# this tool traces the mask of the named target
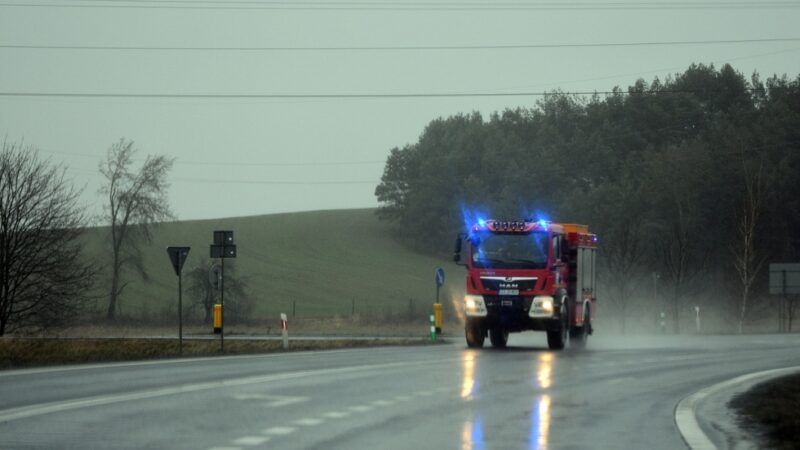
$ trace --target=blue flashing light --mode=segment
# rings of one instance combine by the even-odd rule
[[[486,229],[488,221],[486,217],[490,216],[486,212],[466,207],[462,205],[461,210],[464,228],[466,232],[471,232],[476,225],[481,228]]]
[[[548,228],[548,223],[546,220],[542,219],[540,219],[539,221],[538,219],[538,224],[541,228],[546,229]]]

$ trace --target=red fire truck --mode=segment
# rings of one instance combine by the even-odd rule
[[[469,234],[462,234],[456,239],[454,262],[467,267],[466,292],[464,303],[466,319],[465,333],[468,347],[482,347],[487,334],[493,347],[506,347],[509,333],[529,330],[546,331],[550,349],[563,349],[569,340],[571,346],[584,347],[592,331],[595,303],[597,236],[589,232],[586,225],[553,223],[540,220],[480,220],[472,226]],[[467,245],[465,262],[461,262],[462,243]]]

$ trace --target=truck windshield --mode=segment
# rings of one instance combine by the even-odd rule
[[[482,268],[531,269],[541,269],[546,268],[547,262],[548,237],[546,232],[536,232],[529,234],[503,234],[483,233],[478,236],[480,240],[477,246],[473,245],[472,250],[472,266]]]

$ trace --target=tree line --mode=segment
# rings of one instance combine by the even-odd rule
[[[767,296],[767,265],[771,262],[800,262],[800,78],[745,76],[727,65],[718,68],[694,63],[687,70],[661,80],[637,80],[625,90],[616,87],[609,95],[580,96],[554,91],[527,108],[508,109],[484,119],[478,112],[431,120],[415,143],[392,149],[375,193],[379,202],[378,216],[397,225],[396,235],[409,245],[428,253],[448,254],[455,234],[463,231],[476,211],[495,217],[523,218],[532,217],[589,224],[601,241],[600,276],[604,305],[612,310],[624,331],[626,318],[650,317],[664,311],[673,331],[679,332],[694,313],[690,305],[702,305],[723,315],[740,333],[747,323],[768,315],[776,303]]]

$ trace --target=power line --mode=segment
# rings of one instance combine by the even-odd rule
[[[48,97],[71,98],[122,98],[145,99],[397,99],[420,98],[456,98],[479,97],[543,97],[551,95],[572,95],[576,96],[597,95],[647,95],[696,93],[696,91],[688,90],[669,90],[636,92],[620,91],[586,91],[564,92],[559,91],[547,92],[504,92],[488,93],[474,92],[444,93],[373,93],[351,94],[186,94],[164,93],[101,93],[57,92],[0,92],[0,97]],[[758,89],[752,88],[745,88],[745,90],[753,91]]]
[[[234,162],[212,161],[201,161],[183,160],[180,158],[175,158],[175,165],[211,166],[220,167],[302,167],[323,166],[321,167],[336,166],[367,165],[384,164],[386,160],[366,160],[344,161],[323,161],[301,162],[271,162],[267,163],[251,162]],[[40,148],[36,151],[51,154],[73,156],[100,160],[106,155],[93,155],[80,153],[46,150]],[[72,169],[75,170],[88,170],[93,173],[97,171],[86,169]]]
[[[192,0],[187,1],[109,0],[78,0],[81,2],[16,3],[10,2],[0,3],[0,7],[38,8],[127,9],[168,9],[177,10],[184,9],[207,10],[291,10],[334,11],[518,11],[581,11],[612,10],[641,10],[754,9],[799,8],[800,4],[792,1],[769,1],[757,2],[753,1],[661,2],[552,2],[532,4],[524,2],[386,2],[367,1],[359,2],[334,1],[330,2],[308,1],[291,2],[287,1],[235,1],[231,2]]]
[[[253,185],[300,185],[304,186],[309,185],[322,185],[326,186],[335,185],[357,185],[368,184],[374,186],[380,183],[379,181],[369,181],[363,180],[345,181],[273,181],[251,180],[214,179],[196,178],[182,178],[178,177],[170,180],[176,182],[185,182],[209,184],[230,184]]]
[[[175,164],[202,166],[232,166],[237,167],[241,166],[252,167],[299,167],[322,166],[339,166],[362,165],[367,165],[384,164],[386,160],[358,161],[347,161],[325,162],[307,162],[269,163],[246,163],[224,162],[196,161],[183,161],[178,159]]]
[[[571,48],[626,47],[656,46],[711,45],[753,43],[798,42],[800,38],[796,37],[782,38],[711,40],[675,41],[610,42],[604,43],[573,43],[486,45],[422,46],[353,46],[331,47],[196,47],[170,46],[118,46],[96,45],[41,45],[19,44],[0,44],[0,48],[9,49],[40,50],[75,50],[98,51],[218,51],[259,52],[276,51],[280,52],[297,51],[318,51],[322,52],[339,51],[454,51],[477,50],[507,50],[530,49]]]
[[[215,184],[261,185],[278,185],[299,186],[325,186],[348,185],[362,185],[366,184],[374,186],[380,183],[380,181],[356,180],[253,180],[231,179],[176,177],[168,180],[169,182],[186,183]],[[92,175],[98,178],[104,178],[99,172],[88,169],[78,168],[67,166],[66,169],[71,172],[86,175]]]

